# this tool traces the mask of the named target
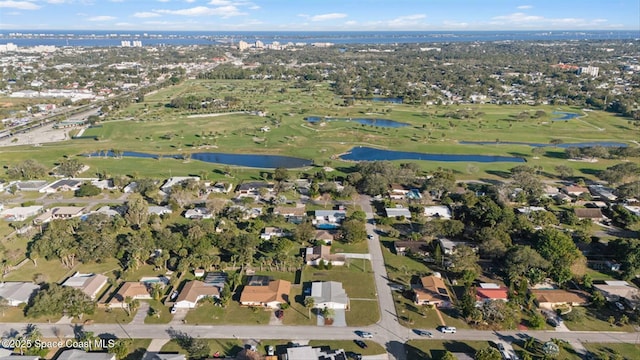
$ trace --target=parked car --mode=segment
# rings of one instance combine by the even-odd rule
[[[618,310],[622,311],[626,310],[625,309],[624,305],[620,302],[615,302],[615,305]]]
[[[276,310],[275,313],[276,318],[280,320],[283,319],[284,315],[284,311],[280,309],[278,310]]]
[[[441,332],[444,333],[456,333],[457,329],[455,327],[447,326],[441,326],[437,329]]]
[[[433,334],[430,332],[426,330],[417,329],[413,331],[418,335],[421,336],[433,337]]]
[[[170,311],[171,314],[176,314],[177,312],[177,308],[175,308],[175,306],[171,308]]]
[[[357,339],[353,341],[360,347],[360,348],[365,349],[368,347],[367,344],[363,341],[361,340],[357,340]]]
[[[369,332],[361,331],[356,331],[356,334],[361,337],[364,338],[373,338],[373,334]]]
[[[267,354],[268,356],[272,356],[276,353],[275,352],[274,346],[270,345],[267,348]]]
[[[559,322],[554,318],[547,318],[547,324],[551,325],[551,326],[555,327],[559,326]]]
[[[362,356],[361,354],[350,351],[347,351],[345,354],[347,358],[355,360],[362,360]]]

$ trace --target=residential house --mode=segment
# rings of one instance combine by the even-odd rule
[[[33,206],[19,207],[5,209],[0,212],[0,217],[6,221],[23,221],[38,214],[42,211],[43,207],[39,205],[31,205]]]
[[[214,216],[213,215],[209,209],[205,208],[193,208],[195,209],[190,209],[185,211],[184,216],[185,218],[190,219],[210,219]]]
[[[602,213],[600,208],[576,208],[574,209],[576,216],[580,219],[589,219],[593,221],[598,221],[606,219]]]
[[[47,186],[49,182],[42,180],[28,180],[26,181],[20,181],[10,182],[7,188],[12,188],[10,187],[15,186],[17,190],[22,191],[39,191]]]
[[[592,196],[598,198],[603,201],[607,203],[611,203],[617,201],[617,196],[613,193],[613,189],[607,188],[601,185],[589,185],[588,188]]]
[[[543,207],[531,206],[527,206],[525,207],[517,208],[516,211],[521,214],[526,215],[530,215],[535,212],[546,212],[546,209]]]
[[[190,181],[200,182],[200,177],[194,176],[187,176],[185,177],[171,177],[165,181],[165,182],[160,188],[161,191],[168,194],[171,192],[171,188],[176,185],[179,185],[185,182]]]
[[[585,193],[589,193],[589,189],[585,187],[581,186],[573,185],[569,185],[571,186],[565,186],[562,190],[564,193],[568,195],[573,197],[577,197]]]
[[[550,310],[554,310],[559,307],[568,306],[584,306],[590,304],[590,297],[588,293],[581,291],[573,290],[569,291],[560,289],[531,289],[530,291],[539,307]]]
[[[550,185],[545,185],[543,189],[543,196],[549,198],[553,198],[559,194],[560,194],[558,187]]]
[[[429,247],[427,243],[423,241],[403,241],[399,240],[394,242],[394,247],[396,254],[404,256],[409,253],[422,256],[425,256],[429,254]]]
[[[108,206],[102,206],[97,210],[91,213],[103,214],[106,215],[110,217],[113,217],[118,215],[122,215],[121,213],[116,210],[111,208]]]
[[[451,219],[452,215],[450,208],[447,206],[439,205],[441,206],[428,206],[424,207],[424,215],[427,217],[434,217],[442,219]]]
[[[87,352],[83,350],[79,349],[67,349],[61,351],[55,360],[116,360],[116,355],[111,353],[105,352]],[[106,349],[107,344],[105,339],[104,342],[104,346]]]
[[[84,274],[76,272],[73,276],[69,277],[62,285],[76,288],[84,292],[87,296],[93,300],[95,300],[100,291],[107,283],[108,278],[101,274]]]
[[[301,206],[289,207],[279,206],[274,208],[273,212],[274,214],[284,216],[287,221],[295,224],[299,224],[303,222],[306,215],[306,210],[303,204],[298,204]]]
[[[150,291],[150,289],[147,284],[140,282],[124,282],[117,291],[108,302],[107,306],[110,308],[120,308],[125,309],[129,306],[126,302],[128,297],[135,300],[147,300],[152,298]]]
[[[14,354],[12,349],[0,348],[0,360],[41,360],[40,356],[34,355],[26,355]]]
[[[169,207],[165,206],[148,206],[148,214],[151,215],[155,215],[162,216],[166,214],[170,214],[173,212],[172,211]]]
[[[503,301],[508,301],[508,290],[507,288],[494,283],[480,283],[476,290],[476,306],[481,306],[486,302],[498,300]]]
[[[310,247],[306,248],[304,255],[304,260],[307,265],[311,265],[318,266],[323,260],[325,264],[330,264],[338,266],[343,266],[347,258],[343,255],[335,254],[331,254],[331,247],[324,245],[317,245],[319,246]]]
[[[438,242],[443,254],[448,255],[452,255],[455,251],[456,247],[461,246],[469,246],[473,248],[475,250],[476,248],[474,244],[473,246],[467,242],[461,241],[453,241],[449,239],[445,238],[440,238],[439,237]]]
[[[601,284],[594,284],[593,288],[603,294],[607,301],[612,302],[624,302],[629,308],[634,309],[640,308],[640,290],[634,286],[625,281],[605,281]]]
[[[117,188],[114,185],[113,179],[106,179],[102,180],[95,180],[91,181],[91,184],[97,187],[102,190],[113,190]]]
[[[398,206],[394,208],[385,208],[386,217],[389,218],[395,218],[404,217],[405,219],[409,219],[411,218],[411,214],[408,208],[405,208],[401,206]]]
[[[273,237],[281,237],[285,236],[285,233],[283,229],[276,227],[265,227],[262,233],[260,234],[260,238],[264,240],[269,240]]]
[[[186,283],[178,296],[174,305],[175,308],[191,309],[196,307],[197,302],[206,297],[219,298],[220,294],[220,290],[217,286],[212,286],[201,281],[193,280]]]
[[[406,195],[409,193],[409,189],[405,188],[404,186],[400,184],[395,183],[389,185],[388,195],[390,199],[395,200],[404,200]]]
[[[75,191],[79,189],[82,184],[82,180],[74,179],[61,179],[54,182],[39,190],[39,192],[44,193],[51,193],[69,191]]]
[[[432,275],[420,278],[419,283],[412,285],[414,296],[414,302],[418,305],[432,305],[438,307],[451,307],[452,302],[450,294],[442,278],[438,276]]]
[[[313,282],[311,285],[311,296],[314,300],[314,308],[322,309],[326,308],[333,309],[349,309],[350,305],[349,299],[343,287],[342,283],[333,281],[328,281],[324,282]]]
[[[6,299],[8,306],[18,306],[21,304],[27,304],[40,288],[40,286],[31,282],[2,282],[0,285],[0,298]]]
[[[69,206],[64,207],[57,207],[52,209],[52,215],[53,219],[66,219],[78,217],[82,216],[84,214],[85,208],[83,207]]]
[[[235,192],[238,194],[238,197],[249,196],[256,196],[260,195],[260,189],[264,189],[268,192],[273,192],[274,185],[270,183],[264,182],[245,182],[247,183],[240,184]]]
[[[219,193],[226,194],[230,192],[233,188],[233,183],[217,182],[212,185],[206,186],[206,192],[209,193]]]
[[[333,234],[329,231],[325,230],[316,230],[316,232],[314,238],[316,240],[322,241],[323,243],[327,245],[331,245],[334,239],[335,239]]]
[[[346,210],[316,210],[314,216],[313,224],[320,227],[323,225],[329,225],[336,226],[346,219]]]
[[[248,306],[256,306],[272,308],[278,308],[281,304],[289,302],[289,295],[291,288],[291,283],[285,280],[281,280],[255,281],[255,285],[250,279],[248,284],[244,286],[240,298],[241,305]]]
[[[138,186],[137,182],[131,182],[123,188],[123,193],[134,193]]]

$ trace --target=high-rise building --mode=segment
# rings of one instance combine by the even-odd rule
[[[246,42],[241,40],[241,41],[238,42],[238,49],[242,51],[247,49],[251,46]]]
[[[597,77],[599,73],[599,67],[589,66],[585,67],[580,67],[578,71],[578,74],[584,74],[589,75],[593,77]]]
[[[121,43],[121,47],[131,47],[131,42],[127,40],[122,40]]]

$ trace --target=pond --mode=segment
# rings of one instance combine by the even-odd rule
[[[560,121],[569,120],[580,117],[580,114],[568,112],[565,112],[555,111],[551,114],[555,115],[559,115],[561,116],[553,119],[555,121]]]
[[[627,147],[628,145],[624,143],[618,142],[609,142],[605,141],[601,142],[592,142],[570,143],[564,143],[555,145],[547,143],[530,143],[524,142],[502,141],[497,142],[495,141],[460,141],[459,144],[464,145],[522,145],[534,147],[548,147],[569,148],[573,147],[580,148],[600,146],[605,147]]]
[[[367,125],[380,127],[397,128],[410,126],[410,124],[387,119],[371,118],[337,118],[325,117],[311,116],[304,119],[311,123],[317,123],[325,121],[348,121],[355,122],[362,125]]]
[[[485,163],[500,162],[526,162],[523,158],[518,157],[504,156],[481,155],[465,154],[433,154],[413,152],[396,151],[376,149],[367,147],[355,147],[345,154],[339,157],[344,160],[359,161],[405,160],[422,160],[448,162],[481,162]]]
[[[374,97],[370,99],[373,102],[383,102],[397,104],[402,104],[403,102],[403,98],[399,97]]]
[[[239,154],[219,153],[207,152],[205,153],[195,153],[191,154],[191,159],[212,163],[257,168],[298,168],[312,165],[312,161],[307,159],[286,156],[274,155],[252,154]],[[122,156],[130,157],[158,159],[159,155],[145,153],[124,151]],[[93,153],[86,156],[106,156],[113,157],[114,153],[110,152],[105,153]],[[162,155],[163,158],[182,159],[182,155]]]

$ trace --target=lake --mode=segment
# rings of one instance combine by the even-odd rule
[[[552,120],[557,121],[569,120],[580,117],[580,114],[568,112],[565,112],[555,111],[551,114],[555,115],[559,115],[560,117],[555,118]]]
[[[239,166],[257,168],[298,168],[313,165],[311,160],[293,157],[276,155],[250,154],[239,154],[217,153],[207,152],[205,153],[195,153],[191,154],[191,159],[212,163]],[[145,153],[124,151],[122,156],[130,157],[158,159],[159,155]],[[111,152],[107,152],[106,155],[103,153],[93,153],[86,156],[107,156],[112,157],[115,155]],[[162,155],[163,158],[182,159],[182,155]]]
[[[397,128],[411,126],[410,124],[387,119],[371,118],[337,118],[325,117],[311,116],[304,119],[311,123],[318,123],[324,121],[341,121],[354,122],[363,125],[375,126],[380,127]]]
[[[570,143],[564,143],[556,145],[551,144],[547,143],[531,143],[523,142],[501,141],[497,142],[493,141],[459,141],[458,143],[462,145],[522,145],[534,147],[552,147],[565,148],[575,147],[580,148],[600,146],[605,147],[627,147],[628,145],[624,143],[618,142],[592,142]]]
[[[485,163],[500,162],[526,162],[523,158],[518,157],[504,156],[481,155],[465,154],[433,154],[413,152],[398,151],[384,150],[366,147],[354,147],[346,154],[340,156],[341,159],[355,161],[371,161],[394,160],[421,160],[447,162],[481,162]]]
[[[403,99],[399,97],[374,97],[370,99],[373,102],[381,102],[397,104],[401,104],[403,103]],[[363,99],[366,100],[368,99]]]

